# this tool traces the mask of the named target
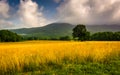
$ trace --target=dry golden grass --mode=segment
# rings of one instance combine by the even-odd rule
[[[117,42],[96,42],[98,41],[90,42],[83,42],[65,41],[29,41],[25,42],[9,43],[0,43],[0,72],[7,72],[9,70],[14,70],[21,71],[24,66],[27,65],[29,66],[31,62],[32,63],[39,66],[39,64],[46,63],[49,61],[54,61],[58,63],[60,63],[65,57],[68,58],[73,61],[77,58],[81,60],[81,61],[85,61],[91,59],[96,62],[97,61],[103,62],[104,61],[108,59],[108,57],[113,56],[119,56],[120,52],[120,42],[116,41]]]

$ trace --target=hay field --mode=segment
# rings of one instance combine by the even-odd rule
[[[0,43],[0,75],[76,75],[80,74],[83,75],[92,74],[96,74],[98,73],[100,75],[108,74],[109,75],[113,73],[114,75],[116,74],[120,74],[120,42],[116,41],[110,42],[105,41],[103,42],[94,41],[92,42],[84,42],[66,41],[25,41],[27,42],[5,43]],[[109,70],[104,72],[105,69],[110,69],[110,72]],[[91,65],[92,62],[95,65]],[[109,65],[112,64],[112,66]],[[97,65],[98,67],[98,68],[96,67]],[[71,69],[72,67],[72,71]]]

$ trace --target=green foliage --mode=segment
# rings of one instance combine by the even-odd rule
[[[60,37],[59,40],[70,40],[72,39],[68,36],[62,36],[64,37]]]
[[[96,41],[120,41],[120,32],[99,32],[95,33],[90,36],[90,32],[88,32],[85,26],[86,25],[77,25],[73,30],[73,38],[77,38],[79,40],[83,41],[87,40],[87,41],[91,40]]]
[[[24,40],[69,40],[73,39],[69,36],[63,36],[58,38],[56,37],[50,37],[52,38],[46,37],[24,37]]]
[[[120,32],[115,32],[113,35],[113,39],[116,41],[120,41]]]
[[[100,32],[96,33],[91,36],[91,40],[102,41],[120,41],[120,32],[114,32],[116,33],[110,32]]]
[[[85,41],[83,40],[88,40],[90,35],[90,34],[87,30],[85,25],[78,25],[74,28],[73,29],[73,34],[72,32],[73,38],[78,38],[78,40]]]
[[[85,40],[89,41],[90,39],[90,32],[87,31],[85,34],[84,40]]]
[[[26,37],[25,40],[39,40],[39,38],[37,37]]]
[[[3,42],[12,42],[21,41],[22,39],[22,37],[18,35],[17,34],[7,30],[0,30],[0,41]]]

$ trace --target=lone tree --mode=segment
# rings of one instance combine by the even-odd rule
[[[12,32],[7,30],[0,30],[0,41],[3,42],[14,42],[21,41],[23,38],[15,33]]]
[[[74,39],[77,39],[82,41],[87,40],[89,40],[90,36],[90,34],[87,30],[85,25],[80,24],[78,25],[74,28],[73,29],[73,33],[72,34]]]

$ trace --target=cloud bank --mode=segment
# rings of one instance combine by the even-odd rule
[[[73,24],[80,24],[93,25],[114,24],[120,24],[120,0],[53,0],[52,2],[59,5],[56,8],[57,12],[54,10],[49,10],[57,16],[50,19],[49,20],[49,16],[47,19],[47,16],[45,17],[44,18],[45,13],[44,12],[44,7],[46,6],[41,6],[36,3],[35,1],[29,0],[20,0],[19,8],[14,10],[18,11],[17,12],[17,13],[13,11],[14,13],[15,14],[10,14],[10,10],[14,9],[14,7],[11,7],[7,2],[9,1],[5,0],[0,0],[0,29],[9,28],[33,27],[37,27],[47,25],[48,23],[57,22],[67,22]],[[47,15],[51,15],[51,14],[52,13],[48,14]],[[45,11],[47,11],[46,9]]]
[[[120,24],[120,0],[64,0],[58,8],[57,6],[58,15],[57,13],[58,21],[61,22],[68,22],[73,24],[77,24],[80,23],[89,25],[94,24]]]

